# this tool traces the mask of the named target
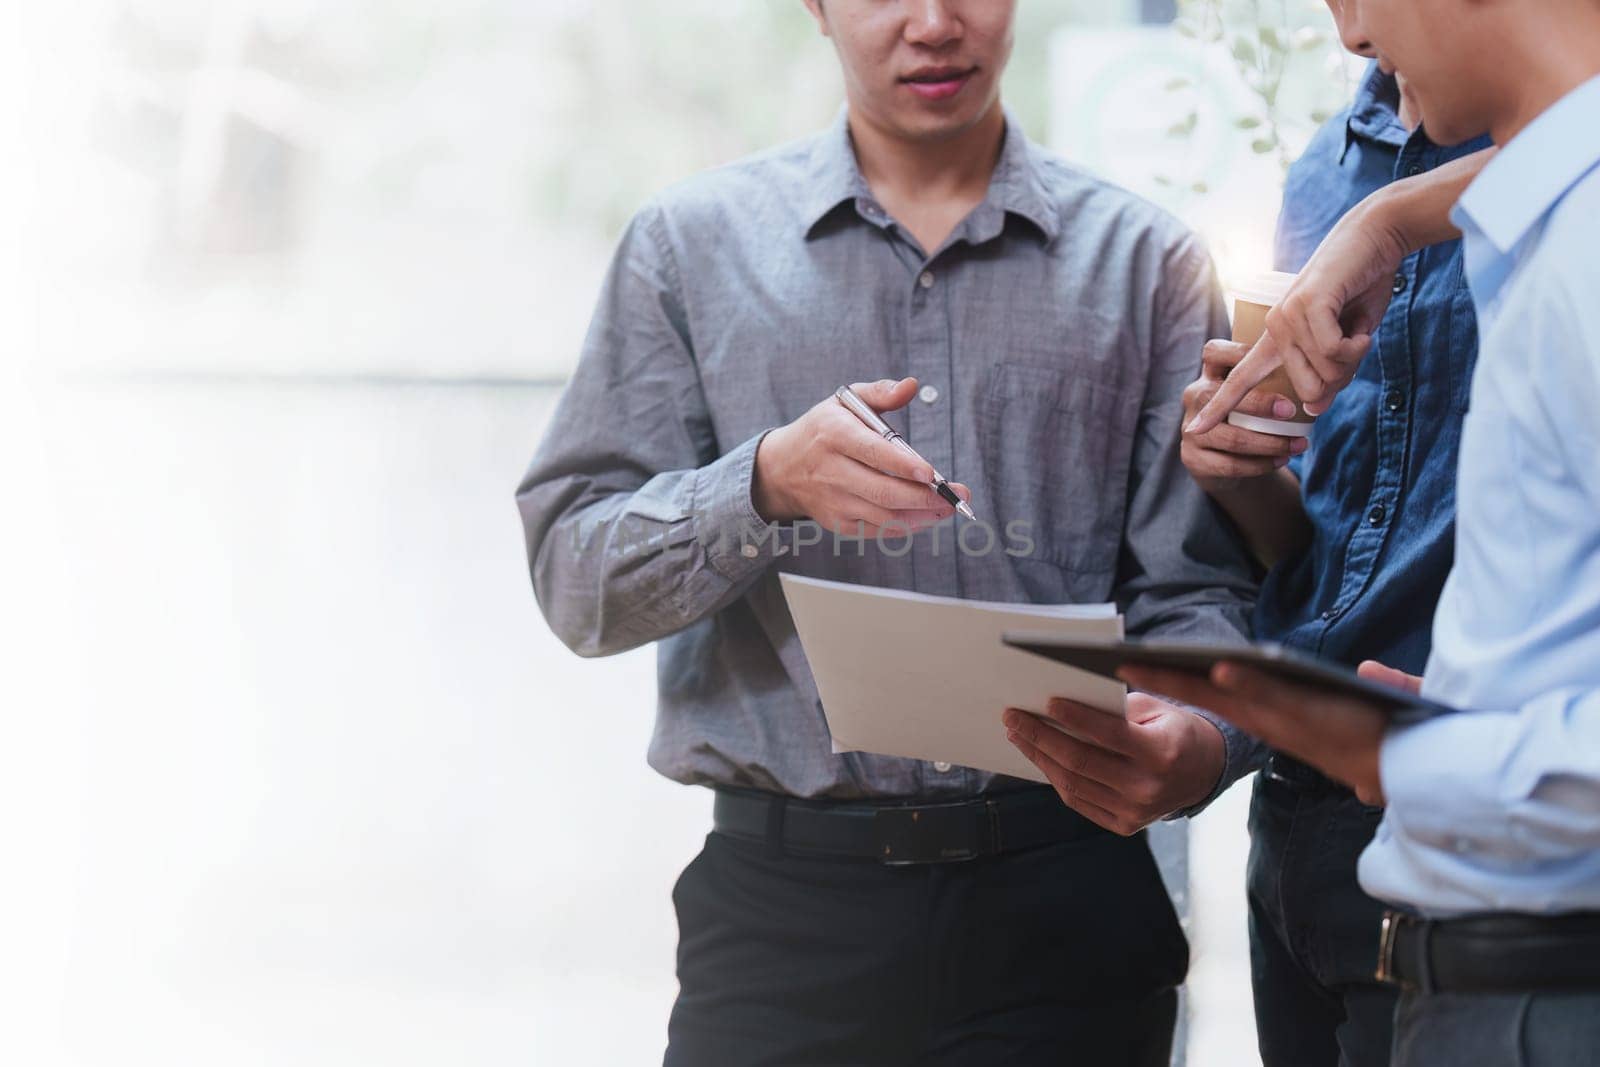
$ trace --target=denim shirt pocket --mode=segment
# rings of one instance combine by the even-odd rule
[[[1130,438],[1123,407],[1131,402],[1116,388],[1067,367],[1028,362],[999,362],[992,368],[985,392],[981,434],[984,470],[1002,529],[1025,522],[1034,550],[1019,559],[1019,564],[1045,564],[1059,572],[1030,592],[1040,601],[1069,600],[1109,586],[1116,566],[1126,502]],[[1022,574],[1025,580],[1037,567],[1022,567]]]

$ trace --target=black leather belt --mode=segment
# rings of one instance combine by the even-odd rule
[[[1316,769],[1286,754],[1273,752],[1269,757],[1263,771],[1267,777],[1304,792],[1320,793],[1351,792],[1346,786],[1326,776]]]
[[[1444,992],[1506,993],[1545,990],[1600,990],[1600,913],[1589,912],[1547,916],[1496,914],[1430,921],[1390,910],[1382,921],[1377,980],[1425,993]]]
[[[1054,791],[1044,787],[990,794],[956,802],[902,801],[827,802],[803,800],[767,793],[718,788],[713,809],[715,832],[765,845],[793,855],[875,860],[888,866],[956,862],[1109,833],[1063,805]]]

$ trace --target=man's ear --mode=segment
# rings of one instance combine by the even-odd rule
[[[803,0],[804,4],[816,22],[820,31],[823,36],[831,36],[823,4],[824,0]]]

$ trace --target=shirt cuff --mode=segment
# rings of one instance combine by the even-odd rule
[[[1225,750],[1224,766],[1210,793],[1195,804],[1167,815],[1165,819],[1191,818],[1199,814],[1241,778],[1259,769],[1266,761],[1268,750],[1265,744],[1206,709],[1182,705],[1188,710],[1209,722],[1221,733]]]
[[[1469,712],[1443,715],[1417,724],[1389,729],[1380,747],[1379,772],[1388,814],[1410,838],[1427,844],[1453,847],[1459,838],[1486,835],[1498,838],[1506,834],[1510,812],[1497,791],[1515,733],[1517,716],[1501,712]]]
[[[784,551],[779,535],[779,527],[761,518],[753,502],[752,489],[756,451],[765,436],[764,432],[697,471],[694,492],[693,520],[696,539],[704,549],[710,567],[730,581],[737,583],[756,574]]]

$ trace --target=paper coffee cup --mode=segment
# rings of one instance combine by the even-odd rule
[[[1233,340],[1248,346],[1254,345],[1266,332],[1265,322],[1268,311],[1282,299],[1296,278],[1293,274],[1278,272],[1265,272],[1248,279],[1234,290]],[[1251,392],[1283,395],[1294,401],[1298,413],[1288,420],[1255,416],[1234,410],[1228,417],[1229,424],[1253,431],[1295,437],[1308,437],[1315,417],[1305,412],[1284,369],[1279,367]]]

